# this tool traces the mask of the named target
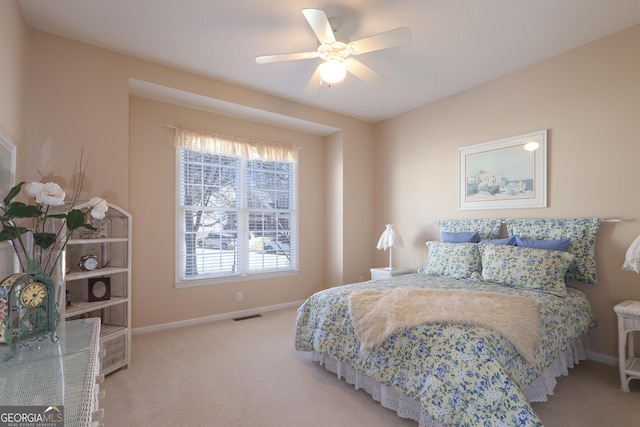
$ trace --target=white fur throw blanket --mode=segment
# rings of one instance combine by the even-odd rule
[[[426,289],[401,287],[383,290],[367,289],[353,292],[349,299],[349,309],[356,334],[361,343],[362,348],[370,348],[382,342],[391,335],[411,327],[434,322],[463,322],[483,325],[498,331],[512,343],[523,357],[531,364],[535,364],[535,352],[540,343],[541,325],[540,317],[534,302],[522,296],[462,290]]]

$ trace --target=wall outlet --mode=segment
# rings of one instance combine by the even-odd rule
[[[240,291],[236,293],[236,301],[238,302],[242,302],[243,300],[243,292],[240,292]]]

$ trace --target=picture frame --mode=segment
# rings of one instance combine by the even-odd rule
[[[498,209],[538,208],[547,207],[547,129],[464,147],[458,148],[458,210]]]
[[[105,277],[91,278],[88,279],[88,302],[110,301],[111,297],[111,281],[110,277],[106,276]]]

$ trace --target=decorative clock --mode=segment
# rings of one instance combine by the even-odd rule
[[[33,274],[17,273],[10,276],[0,284],[5,289],[9,289],[5,298],[6,304],[6,310],[1,329],[3,341],[11,348],[11,353],[7,355],[5,359],[11,358],[17,348],[26,346],[32,341],[43,341],[49,337],[53,342],[57,342],[58,338],[55,334],[59,318],[55,300],[54,284],[50,276],[43,274]]]
[[[97,256],[96,256],[92,254],[90,255],[86,255],[82,257],[78,265],[82,270],[86,271],[90,271],[96,269],[98,266],[98,261]]]

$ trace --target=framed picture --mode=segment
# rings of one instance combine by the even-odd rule
[[[546,167],[547,145],[547,129],[530,133],[460,148],[458,152],[458,206],[459,210],[490,209],[538,208],[547,206],[547,171]]]

